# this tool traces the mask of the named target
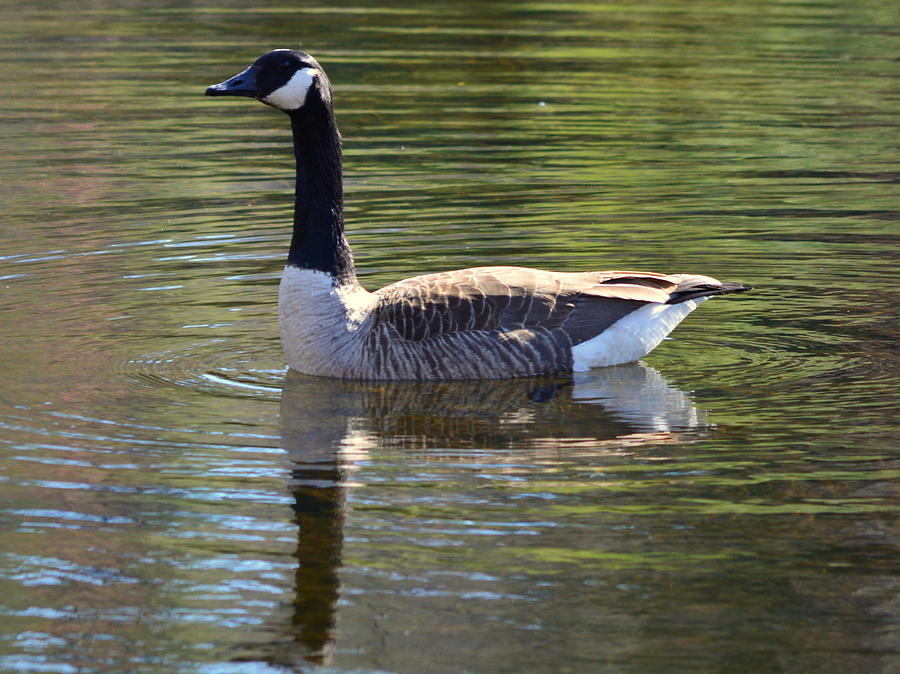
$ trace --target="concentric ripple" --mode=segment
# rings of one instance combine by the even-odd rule
[[[130,360],[123,365],[124,374],[136,383],[149,387],[157,387],[162,384],[188,388],[204,393],[234,397],[246,397],[278,400],[281,390],[281,385],[286,369],[272,354],[273,350],[269,344],[246,345],[233,338],[218,338],[201,342],[190,342],[181,349],[170,349],[146,354]]]

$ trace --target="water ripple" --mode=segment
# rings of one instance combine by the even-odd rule
[[[136,383],[151,387],[166,385],[185,387],[213,395],[260,398],[276,400],[280,397],[282,379],[286,370],[285,366],[265,368],[264,363],[271,360],[271,349],[268,344],[258,344],[254,346],[236,346],[236,339],[222,338],[187,344],[182,350],[166,350],[146,354],[128,361],[123,367],[124,373]]]

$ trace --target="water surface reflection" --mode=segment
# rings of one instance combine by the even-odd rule
[[[562,450],[614,451],[644,444],[685,443],[707,434],[711,428],[688,394],[671,386],[658,371],[638,363],[569,376],[474,382],[352,382],[311,377],[290,371],[285,379],[281,404],[281,441],[291,460],[290,486],[298,529],[297,564],[290,639],[301,646],[306,661],[323,664],[333,650],[345,521],[348,513],[348,492],[356,485],[353,476],[358,463],[368,460],[370,448],[391,447],[407,451],[490,450],[477,459],[493,463],[500,452],[508,463],[512,455],[526,456],[530,461],[551,460]],[[289,648],[273,658],[282,665],[294,659]]]

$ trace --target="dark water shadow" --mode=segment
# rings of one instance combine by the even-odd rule
[[[577,451],[608,451],[650,444],[688,442],[708,434],[710,428],[687,394],[670,386],[656,370],[639,364],[597,370],[585,375],[482,382],[352,382],[315,378],[290,372],[284,381],[280,423],[282,446],[290,453],[293,506],[299,531],[296,552],[295,592],[289,635],[276,646],[279,652],[270,654],[272,665],[299,667],[328,663],[333,652],[347,499],[356,463],[376,448],[399,449],[413,453],[456,448],[494,450],[508,458],[510,452],[539,458]]]

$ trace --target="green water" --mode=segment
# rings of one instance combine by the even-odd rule
[[[678,672],[895,672],[900,670],[897,384],[898,155],[900,12],[893,3],[784,0],[749,2],[298,2],[36,2],[0,5],[0,670],[56,672]],[[700,273],[753,284],[755,292],[708,302],[642,363],[562,379],[456,384],[360,384],[286,375],[277,335],[276,290],[289,234],[293,161],[286,118],[258,103],[204,99],[204,88],[231,75],[266,49],[299,45],[320,59],[332,79],[345,152],[347,217],[361,281],[371,289],[411,274],[483,264],[516,264],[566,270],[623,268]]]

